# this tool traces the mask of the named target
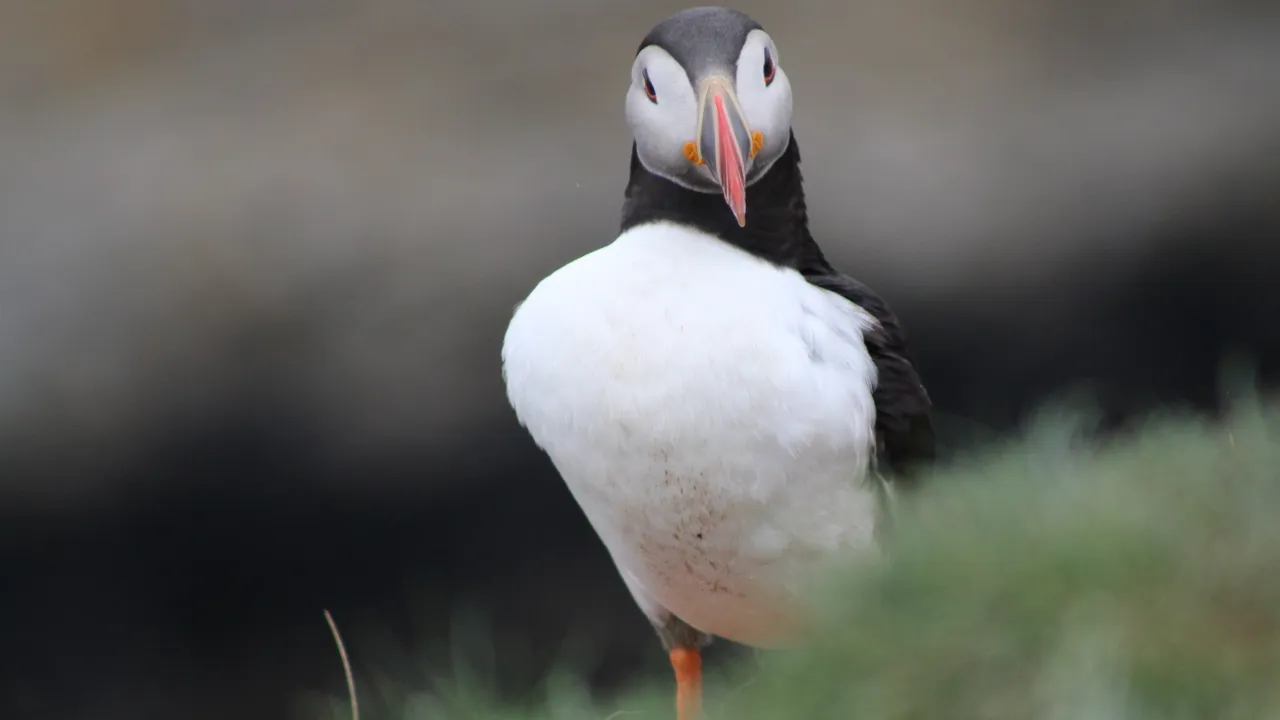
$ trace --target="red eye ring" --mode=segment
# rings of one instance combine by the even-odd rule
[[[657,94],[648,74],[647,69],[643,69],[642,73],[644,88],[646,95],[650,101],[656,104],[657,102]]]
[[[763,71],[765,84],[768,86],[773,82],[776,74],[776,65],[772,57],[770,50],[766,47],[764,50],[764,62]]]

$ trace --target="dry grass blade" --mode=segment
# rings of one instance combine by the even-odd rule
[[[324,614],[338,649],[342,662],[346,679],[350,701],[352,720],[359,720],[359,708],[354,679],[347,653],[339,631],[333,618],[329,611],[325,609]]]

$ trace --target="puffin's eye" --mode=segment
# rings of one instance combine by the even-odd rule
[[[643,69],[642,73],[644,84],[644,89],[646,94],[650,101],[656,104],[657,102],[657,93],[649,77],[647,69]]]
[[[763,73],[766,86],[770,85],[774,79],[776,72],[776,67],[768,47],[764,48],[764,58]]]

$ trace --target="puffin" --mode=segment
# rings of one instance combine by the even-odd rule
[[[624,110],[634,141],[617,237],[547,276],[517,305],[502,342],[502,372],[509,401],[519,422],[550,460],[607,550],[623,582],[662,643],[674,671],[678,720],[694,720],[702,711],[702,650],[716,637],[761,649],[789,647],[805,626],[803,593],[824,559],[841,550],[879,554],[896,487],[908,488],[935,456],[931,405],[900,323],[886,302],[866,285],[832,267],[810,232],[797,143],[792,128],[793,91],[773,38],[747,14],[725,7],[695,7],[663,19],[644,36],[632,63]]]

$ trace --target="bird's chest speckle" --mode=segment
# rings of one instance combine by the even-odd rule
[[[650,486],[652,492],[635,494],[635,499],[618,501],[633,495],[603,488],[592,514],[614,528],[612,542],[633,559],[632,565],[654,585],[671,588],[692,585],[707,593],[733,593],[731,578],[736,574],[739,553],[733,551],[741,520],[731,516],[743,510],[741,500],[720,492],[700,474],[691,476],[667,469],[654,469],[653,476],[662,478]]]

